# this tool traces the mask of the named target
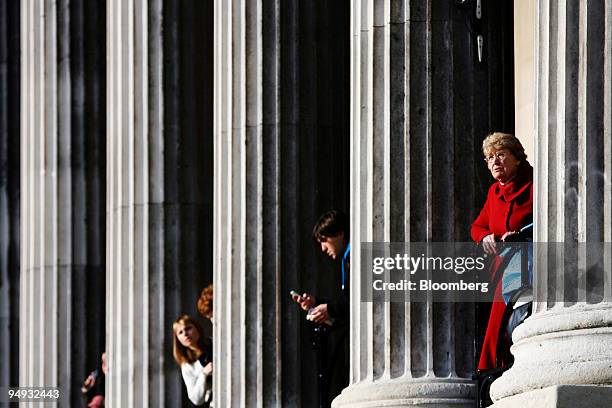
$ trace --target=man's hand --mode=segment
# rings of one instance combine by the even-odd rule
[[[495,239],[493,234],[489,234],[483,238],[482,243],[484,252],[491,255],[491,254],[495,254],[497,252]]]
[[[308,310],[312,308],[313,308],[316,303],[316,301],[315,297],[307,293],[305,293],[301,296],[296,295],[292,296],[292,299],[298,303],[302,309],[307,311]]]
[[[85,393],[89,392],[90,389],[92,389],[96,382],[96,378],[94,377],[93,372],[92,373],[88,375],[88,376],[82,385],[81,390],[81,392],[85,394]]]
[[[96,381],[92,374],[90,374],[86,379],[83,385],[83,386],[88,388],[88,389],[94,386]]]
[[[310,320],[314,322],[319,324],[328,322],[330,319],[327,307],[327,304],[321,304],[316,307],[310,312],[309,317],[310,315]]]
[[[206,376],[210,376],[212,373],[213,368],[212,366],[212,362],[209,362],[203,369],[204,373]]]

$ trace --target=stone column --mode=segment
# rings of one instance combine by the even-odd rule
[[[0,1],[0,136],[0,188],[0,334],[0,387],[17,386],[19,382],[18,376],[19,334],[19,216],[20,167],[19,146],[19,94],[20,90],[19,71],[19,54],[20,50],[19,35],[20,22],[18,2]],[[8,403],[0,403],[0,407],[8,407]]]
[[[471,378],[474,367],[474,305],[445,303],[362,303],[360,242],[381,242],[468,241],[470,226],[481,206],[490,180],[481,158],[480,145],[483,137],[491,130],[512,129],[511,57],[504,51],[508,36],[512,36],[511,9],[484,9],[485,57],[481,63],[477,61],[470,25],[473,12],[472,8],[459,8],[446,1],[380,1],[359,0],[351,2],[351,220],[352,224],[351,279],[351,383],[333,403],[333,407],[470,407],[474,406],[475,388]]]
[[[564,2],[545,1],[537,3],[536,24],[537,42],[536,123],[537,127],[535,181],[535,234],[538,242],[580,243],[575,257],[566,257],[563,264],[552,265],[536,257],[534,288],[537,296],[533,316],[516,329],[513,339],[514,366],[492,385],[491,392],[496,407],[607,407],[612,399],[612,279],[610,260],[612,191],[611,187],[612,133],[612,1]],[[590,252],[602,242],[607,242],[602,266],[594,268],[585,267],[593,260],[584,256],[585,250]],[[558,297],[551,297],[550,288],[555,290]]]
[[[311,349],[310,332],[302,313],[289,297],[290,289],[332,294],[339,286],[339,265],[326,261],[317,251],[310,236],[313,225],[321,213],[332,208],[347,209],[348,185],[348,3],[335,1],[220,1],[215,2],[215,183],[214,229],[215,317],[215,404],[223,407],[318,406],[319,399],[316,376],[316,356]]]
[[[104,318],[103,220],[104,182],[104,43],[103,39],[104,11],[101,2],[35,1],[21,2],[21,247],[19,324],[19,386],[58,386],[62,388],[64,405],[80,405],[80,379],[98,365],[103,346]]]
[[[196,304],[201,289],[211,280],[212,218],[212,50],[212,1],[112,0],[107,2],[107,195],[106,220],[107,350],[109,358],[109,373],[106,384],[107,406],[146,407],[184,406],[188,404],[180,371],[172,356],[172,322],[182,314],[197,315]]]

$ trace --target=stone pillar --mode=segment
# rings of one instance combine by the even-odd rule
[[[188,404],[180,371],[172,356],[172,322],[183,313],[197,315],[196,302],[202,288],[211,281],[212,217],[212,71],[212,1],[161,1],[112,0],[107,2],[107,153],[107,233],[106,240],[107,330],[106,337],[109,360],[109,373],[106,384],[107,406],[146,407],[184,406]]]
[[[483,195],[491,180],[481,159],[480,143],[490,130],[513,130],[511,42],[508,52],[508,36],[512,37],[511,8],[483,9],[485,57],[481,63],[477,61],[470,25],[473,9],[456,7],[451,1],[380,1],[358,0],[351,3],[351,219],[352,226],[351,277],[351,383],[333,403],[333,407],[473,407],[476,390],[471,378],[474,367],[474,305],[445,303],[362,303],[360,242],[381,242],[469,241],[469,228],[484,200]]]
[[[332,294],[339,286],[339,265],[326,261],[311,242],[311,230],[319,215],[330,208],[348,209],[348,3],[330,0],[313,2],[293,0],[219,2],[215,2],[215,147],[214,196],[215,368],[214,387],[215,403],[222,407],[319,406],[316,374],[316,357],[311,348],[310,333],[303,314],[289,297],[290,289]]]
[[[104,317],[103,204],[104,198],[104,40],[104,9],[100,2],[30,1],[21,3],[21,244],[19,328],[19,386],[58,386],[62,388],[64,404],[74,406],[81,404],[79,383],[86,374],[97,366],[103,349]]]
[[[20,56],[19,32],[20,24],[18,2],[0,1],[0,136],[0,188],[0,362],[0,387],[17,386],[19,382],[18,376],[19,334],[19,209],[20,174],[19,139],[19,96],[20,88],[19,62]],[[8,407],[8,403],[0,403],[0,407]]]
[[[612,282],[609,244],[612,240],[612,223],[609,215],[612,204],[611,181],[612,141],[612,1],[582,1],[538,2],[536,17],[537,47],[536,120],[537,124],[535,182],[535,232],[537,242],[579,243],[577,257],[565,257],[564,264],[553,266],[536,257],[534,288],[537,296],[533,316],[515,330],[512,352],[516,358],[513,367],[492,385],[491,392],[496,407],[607,407],[612,397]],[[584,250],[590,251],[601,242],[608,242],[602,268],[583,268],[591,260],[579,254]],[[550,288],[555,289],[558,297],[550,297]]]

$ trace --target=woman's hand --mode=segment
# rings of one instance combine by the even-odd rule
[[[516,231],[507,231],[501,238],[501,240],[505,242],[508,237],[519,233]]]
[[[482,239],[482,243],[484,251],[484,252],[491,255],[496,253],[496,244],[495,239],[493,234],[489,234]]]
[[[212,374],[213,367],[212,366],[212,362],[209,362],[203,369],[205,375],[208,376]]]
[[[92,398],[92,400],[88,403],[87,407],[90,408],[100,408],[104,406],[104,396],[100,395],[97,395]]]

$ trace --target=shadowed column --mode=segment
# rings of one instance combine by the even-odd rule
[[[536,22],[536,151],[535,182],[535,241],[548,244],[536,244],[534,264],[534,290],[536,297],[533,315],[514,332],[512,352],[515,357],[514,366],[492,385],[491,392],[496,407],[570,407],[578,406],[601,407],[609,405],[612,395],[612,249],[612,217],[611,161],[612,154],[612,2],[608,0],[583,2],[563,1],[537,1]],[[554,252],[564,255],[561,259],[550,255]]]
[[[470,407],[474,406],[475,388],[472,380],[475,307],[468,303],[414,302],[400,303],[362,302],[362,262],[360,250],[362,242],[439,242],[468,241],[470,226],[480,208],[490,179],[481,160],[480,143],[490,130],[510,130],[513,125],[512,97],[512,48],[506,36],[513,33],[502,8],[483,10],[485,57],[481,62],[477,60],[472,6],[458,7],[448,1],[380,1],[358,0],[351,2],[351,192],[352,249],[351,254],[351,383],[333,403],[333,407]]]
[[[20,54],[19,32],[20,26],[19,3],[6,0],[1,0],[0,5],[0,334],[0,387],[19,385],[19,320],[19,261],[20,235],[19,226],[20,180],[19,129],[20,95],[19,66]],[[9,403],[1,402],[0,407],[8,407]]]
[[[319,215],[330,208],[347,209],[348,191],[348,3],[333,1],[258,1],[215,2],[215,192],[214,241],[216,370],[214,381],[215,404],[223,407],[318,406],[319,401],[315,355],[311,345],[311,333],[303,314],[289,296],[289,290],[308,291],[319,295],[335,293],[339,287],[339,265],[326,261],[312,243],[311,230]]]
[[[108,406],[147,407],[187,406],[188,402],[180,370],[172,355],[172,322],[182,314],[197,315],[196,302],[202,288],[211,281],[212,211],[212,1],[136,1],[112,0],[107,5],[108,80],[107,183],[107,349],[109,357],[109,374],[106,387]]]
[[[21,3],[21,238],[19,386],[61,386],[63,403],[72,406],[81,404],[80,383],[89,371],[97,367],[104,347],[104,198],[105,134],[104,111],[105,88],[104,53],[104,2],[30,1]]]

